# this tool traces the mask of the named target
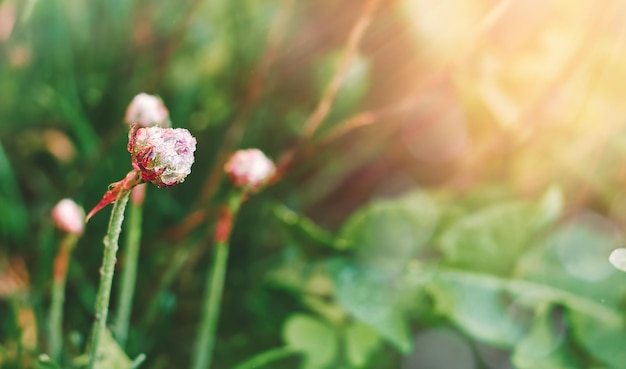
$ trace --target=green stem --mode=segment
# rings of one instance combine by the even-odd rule
[[[256,369],[261,368],[272,362],[301,353],[302,352],[293,348],[287,347],[281,347],[277,348],[271,349],[256,355],[248,359],[244,362],[236,366],[234,369]]]
[[[128,337],[128,330],[136,281],[138,258],[140,246],[142,217],[143,207],[142,203],[136,203],[131,200],[127,224],[127,231],[125,241],[124,260],[121,278],[121,286],[119,293],[116,323],[113,330],[116,338],[120,347],[124,348]]]
[[[124,211],[130,194],[126,191],[114,204],[110,219],[107,233],[104,239],[104,253],[102,266],[100,272],[101,278],[96,299],[95,312],[95,319],[93,327],[89,352],[89,364],[88,369],[94,369],[97,360],[100,338],[106,328],[106,322],[108,311],[112,282],[118,247],[118,241],[122,223],[124,216]]]
[[[52,286],[51,307],[50,307],[48,323],[48,338],[49,352],[52,359],[57,362],[60,362],[63,343],[62,325],[63,323],[63,309],[65,297],[65,290],[67,275],[67,271],[71,257],[71,253],[78,239],[77,235],[71,233],[67,233],[62,241],[58,252],[54,262],[54,272]]]
[[[215,340],[216,330],[226,271],[229,248],[228,236],[225,240],[217,241],[214,246],[214,250],[212,264],[208,276],[204,293],[201,321],[194,348],[191,369],[206,369],[210,368]],[[226,209],[226,213],[221,216],[230,217],[229,222],[229,234],[237,214],[242,198],[242,194],[237,193],[230,196]]]

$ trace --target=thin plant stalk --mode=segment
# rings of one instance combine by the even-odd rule
[[[121,282],[119,292],[116,323],[113,329],[115,337],[120,347],[124,348],[128,337],[129,325],[136,282],[137,269],[142,229],[143,201],[143,196],[139,196],[139,199],[135,199],[135,193],[145,191],[146,184],[142,184],[133,188],[131,195],[130,206],[127,223],[124,250],[124,261],[121,273]]]
[[[288,347],[280,347],[278,348],[274,348],[258,354],[248,359],[244,362],[238,365],[233,369],[257,369],[266,367],[269,364],[274,362],[291,356],[300,355],[303,353],[294,348]]]
[[[95,318],[91,338],[91,342],[89,350],[89,362],[88,369],[94,369],[98,356],[100,339],[106,328],[106,323],[108,312],[111,289],[118,246],[118,241],[124,216],[124,211],[129,198],[129,192],[125,192],[118,198],[113,207],[110,219],[107,233],[104,239],[104,250],[102,266],[100,271],[101,277],[96,299],[95,312]]]
[[[232,227],[242,200],[242,193],[237,193],[230,196],[227,205],[223,207],[221,215],[216,226],[215,237],[216,242],[214,246],[212,264],[207,279],[203,300],[203,304],[201,314],[201,321],[193,352],[191,369],[206,369],[210,368],[216,339],[216,331],[219,314],[226,271],[229,249],[229,240]]]
[[[51,303],[48,322],[48,340],[50,357],[58,363],[60,360],[63,343],[62,325],[63,323],[63,310],[65,298],[65,292],[67,273],[72,251],[76,244],[78,239],[77,235],[73,233],[66,233],[60,245],[59,250],[55,258],[54,263]]]

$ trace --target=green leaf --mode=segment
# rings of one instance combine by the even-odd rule
[[[300,351],[305,355],[305,360],[302,369],[310,369],[327,368],[333,363],[337,355],[338,341],[337,335],[334,329],[328,324],[311,316],[302,314],[293,314],[288,319],[283,327],[283,338],[288,346]]]
[[[36,369],[60,369],[62,368],[47,355],[46,354],[42,354],[38,356],[34,366],[35,368]]]
[[[422,192],[417,192],[398,199],[376,202],[361,209],[351,216],[341,230],[340,235],[341,242],[354,249],[359,258],[372,261],[385,260],[407,261],[426,246],[436,228],[440,213],[439,207],[428,195]]]
[[[511,300],[507,301],[505,286],[498,280],[493,277],[475,275],[468,273],[441,272],[436,274],[432,284],[428,287],[435,300],[435,311],[446,316],[469,335],[479,340],[501,347],[513,347],[523,334],[525,324],[524,320],[514,314],[515,310]]]
[[[403,353],[408,353],[411,349],[412,345],[406,313],[401,298],[406,291],[401,276],[396,269],[391,270],[372,265],[367,266],[354,264],[340,260],[335,260],[330,266],[332,276],[335,283],[335,296],[339,303],[354,317],[366,323]]]
[[[511,315],[511,307],[524,306],[536,311],[547,304],[561,305],[567,309],[583,315],[596,322],[598,325],[620,327],[624,325],[623,314],[591,298],[544,284],[521,280],[501,278],[489,275],[462,271],[440,269],[434,278],[433,284],[429,288],[436,302],[437,309],[452,320],[471,336],[481,340],[495,344],[502,344],[510,347],[516,343],[528,325],[524,316]],[[506,293],[515,305],[505,303]]]
[[[17,240],[23,235],[28,224],[28,214],[21,194],[19,189],[19,185],[14,171],[1,143],[0,144],[0,178],[3,178],[0,182],[0,234],[13,236]]]
[[[510,273],[518,258],[532,240],[535,230],[535,210],[531,205],[520,203],[509,203],[495,205],[481,210],[463,218],[454,223],[440,236],[439,245],[447,261],[456,266],[502,275]]]
[[[576,312],[570,312],[569,315],[572,329],[577,340],[594,356],[600,360],[611,369],[623,369],[626,362],[626,351],[623,346],[626,341],[626,330],[624,324],[612,324],[594,319],[594,317]]]
[[[559,187],[551,186],[544,194],[540,200],[537,207],[538,209],[538,213],[536,221],[539,226],[554,224],[560,217],[563,210],[563,192]]]
[[[565,337],[565,324],[555,324],[554,319],[563,319],[563,316],[555,317],[552,316],[550,306],[547,305],[543,308],[539,308],[537,312],[529,332],[518,344],[513,354],[512,361],[517,369],[563,369],[568,368],[573,369],[580,368],[582,365],[574,360],[575,356],[567,347]],[[559,326],[563,327],[560,333],[555,331],[555,326]]]
[[[380,337],[377,332],[367,325],[362,323],[357,322],[347,326],[345,333],[345,351],[348,362],[354,367],[362,367],[366,365],[369,358],[373,353],[381,344]]]
[[[607,259],[612,250],[619,246],[621,242],[619,235],[612,225],[595,214],[587,214],[578,217],[566,223],[546,237],[545,241],[522,257],[518,264],[515,275],[521,278],[556,287],[604,304],[609,307],[617,307],[626,291],[626,275],[612,267]]]

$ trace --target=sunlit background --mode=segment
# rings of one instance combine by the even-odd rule
[[[309,358],[290,357],[266,367],[447,369],[626,368],[624,320],[626,276],[608,263],[609,252],[624,245],[626,218],[626,0],[381,0],[370,15],[364,8],[377,1],[216,0],[152,1],[0,0],[0,368],[30,367],[47,346],[44,331],[53,259],[60,238],[48,214],[58,200],[67,196],[90,209],[111,183],[120,180],[130,169],[124,113],[131,98],[142,91],[162,96],[175,126],[189,129],[198,139],[196,162],[186,183],[168,190],[148,189],[140,269],[128,357],[146,353],[145,368],[183,368],[188,364],[211,246],[206,239],[224,183],[218,175],[226,154],[240,147],[259,147],[277,162],[293,149],[298,153],[283,180],[247,202],[235,229],[214,368],[229,368],[267,349],[296,341],[294,330],[312,338]],[[74,254],[67,287],[64,367],[75,368],[90,327],[108,210],[92,219]],[[302,132],[344,60],[350,60],[329,110],[311,138]],[[356,25],[368,18],[356,48],[344,59]],[[179,268],[167,275],[173,260],[182,260]],[[181,245],[199,243],[189,252]]]

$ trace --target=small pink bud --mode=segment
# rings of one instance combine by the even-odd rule
[[[125,119],[128,124],[137,124],[143,127],[156,126],[167,128],[171,126],[168,109],[165,106],[161,98],[157,96],[151,95],[144,93],[140,93],[133,98],[127,109]]]
[[[154,127],[140,128],[135,124],[129,133],[128,150],[131,154],[133,168],[141,173],[141,180],[153,183],[159,187],[166,187],[173,186],[184,181],[185,177],[191,172],[191,167],[194,161],[194,153],[196,149],[196,140],[186,129],[178,128],[166,128]]]
[[[239,150],[234,153],[225,165],[224,170],[229,175],[231,180],[236,187],[241,187],[254,191],[259,189],[269,181],[275,173],[276,169],[274,163],[265,156],[263,152],[257,149],[249,149],[245,150]]]
[[[52,217],[55,224],[58,228],[66,232],[78,235],[83,234],[85,215],[84,210],[73,201],[69,199],[63,199],[52,209]]]

